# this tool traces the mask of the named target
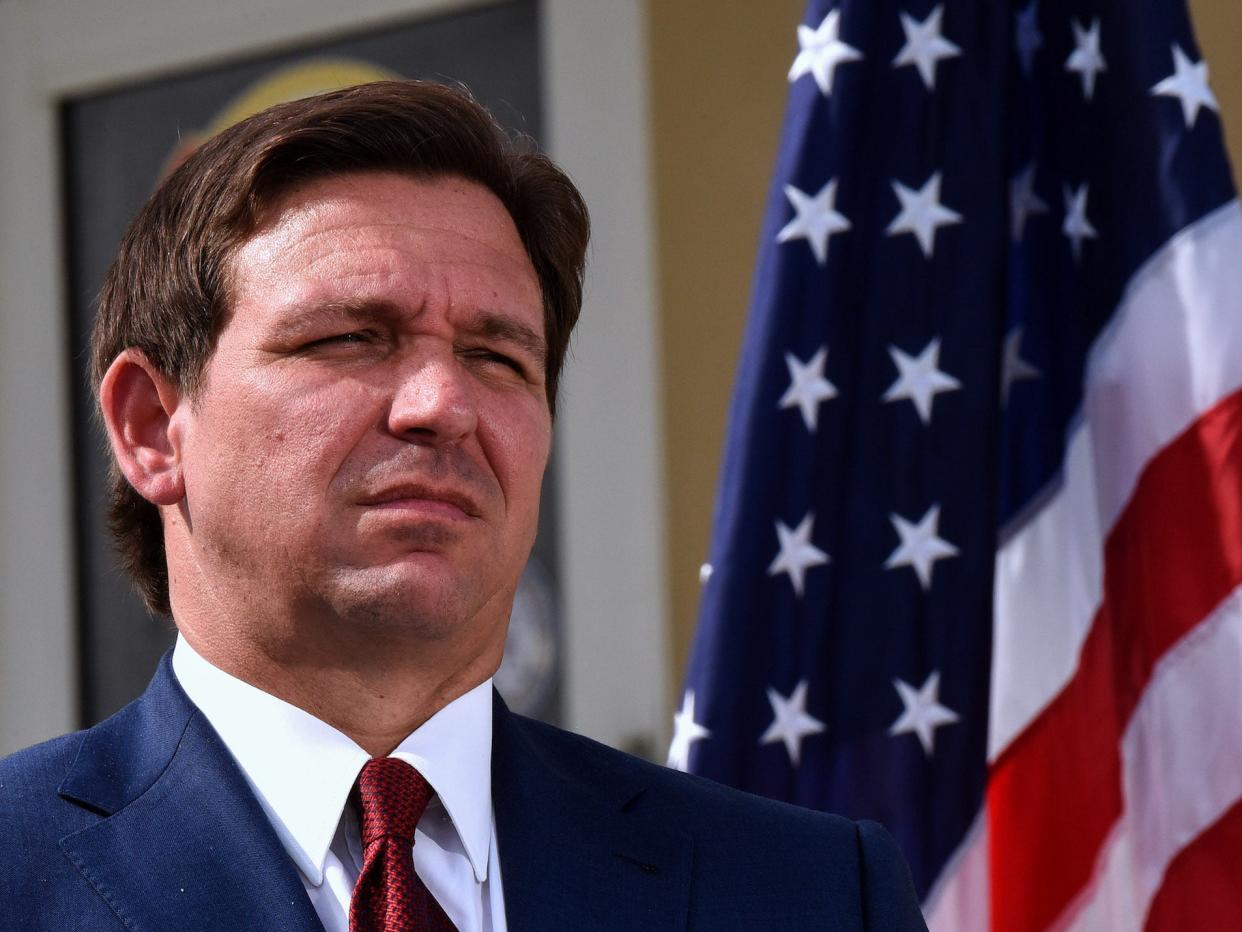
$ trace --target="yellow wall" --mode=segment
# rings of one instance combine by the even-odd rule
[[[788,84],[786,79],[804,0],[648,0],[654,158],[664,392],[670,605],[673,619],[672,690],[680,682],[697,609],[699,565],[705,559],[727,407],[745,314],[764,200],[773,163]]]
[[[699,565],[706,556],[718,466],[733,375],[743,326],[763,203],[772,167],[788,85],[785,76],[796,49],[795,29],[804,8],[803,0],[648,0],[651,84],[660,293],[668,518],[668,581],[673,624],[670,692],[680,683],[697,610]],[[1200,42],[1211,67],[1211,82],[1223,110],[1232,153],[1242,153],[1242,5],[1238,0],[1190,0]]]

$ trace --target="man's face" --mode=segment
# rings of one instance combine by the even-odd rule
[[[232,311],[205,370],[201,389],[180,423],[187,526],[200,573],[263,616],[341,619],[343,624],[400,626],[433,638],[460,636],[484,646],[502,643],[512,597],[535,536],[541,480],[549,456],[551,421],[545,393],[543,308],[538,280],[509,215],[491,192],[459,177],[421,180],[392,173],[346,175],[307,183],[277,201],[258,233],[239,248],[232,265]]]

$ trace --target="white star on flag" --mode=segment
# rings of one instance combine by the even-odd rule
[[[934,337],[917,357],[913,357],[894,346],[889,346],[889,353],[899,372],[899,376],[883,395],[882,400],[887,402],[909,399],[914,405],[922,422],[926,425],[930,423],[933,401],[936,394],[961,389],[961,382],[938,369],[940,346],[940,339]]]
[[[927,89],[932,91],[935,86],[935,74],[937,63],[943,59],[959,56],[962,49],[942,36],[943,3],[934,8],[922,23],[903,11],[900,15],[902,28],[905,34],[905,44],[891,63],[896,67],[915,65]]]
[[[690,749],[694,743],[709,737],[711,732],[695,721],[695,696],[693,690],[688,690],[684,695],[682,707],[674,716],[674,733],[670,746],[667,762],[667,766],[683,771],[688,770]]]
[[[840,10],[833,10],[827,14],[817,30],[805,25],[799,25],[797,33],[800,49],[788,75],[788,80],[792,83],[805,74],[811,73],[824,96],[832,94],[835,70],[838,65],[847,62],[861,60],[863,56],[860,51],[839,40],[839,28]]]
[[[891,182],[893,189],[901,204],[900,212],[886,228],[886,234],[891,236],[903,233],[912,233],[917,239],[924,255],[930,258],[933,254],[935,237],[938,227],[962,222],[962,215],[940,204],[941,172],[935,172],[919,191],[911,190],[895,180]]]
[[[835,210],[836,179],[831,179],[812,197],[791,184],[784,185],[784,193],[795,211],[795,216],[777,234],[777,242],[784,243],[794,239],[806,239],[819,265],[824,265],[827,258],[829,237],[835,233],[849,230],[851,226],[847,218]]]
[[[1002,408],[1006,409],[1013,384],[1019,381],[1035,379],[1042,376],[1042,372],[1020,356],[1020,348],[1022,333],[1022,326],[1016,326],[1010,330],[1005,339],[1002,366],[1001,395]]]
[[[1034,191],[1035,164],[1030,163],[1010,181],[1011,237],[1014,243],[1020,243],[1023,237],[1026,223],[1030,216],[1049,212],[1049,207]]]
[[[1085,31],[1076,20],[1072,22],[1076,48],[1067,59],[1065,66],[1067,71],[1080,73],[1084,95],[1087,100],[1092,100],[1097,75],[1106,70],[1106,62],[1100,50],[1100,20],[1096,18],[1089,29]]]
[[[808,513],[795,529],[791,529],[778,519],[775,524],[779,542],[779,552],[767,570],[768,574],[774,576],[782,572],[788,574],[792,583],[796,594],[801,597],[804,591],[805,572],[812,567],[829,563],[829,556],[810,543],[814,520],[812,513]]]
[[[1098,238],[1098,233],[1086,216],[1088,192],[1088,184],[1084,183],[1074,192],[1067,185],[1064,192],[1065,206],[1065,216],[1062,231],[1071,241],[1072,250],[1075,261],[1080,261],[1083,240]]]
[[[788,698],[784,697],[771,687],[767,688],[767,695],[775,719],[760,738],[760,745],[783,741],[793,766],[797,766],[800,760],[800,749],[802,740],[809,735],[824,732],[824,724],[806,712],[808,680],[802,679]]]
[[[1031,77],[1035,52],[1044,47],[1044,40],[1038,25],[1038,0],[1033,0],[1015,15],[1015,44],[1024,76]]]
[[[781,409],[798,407],[808,430],[812,432],[816,431],[818,406],[821,402],[838,396],[834,385],[823,376],[828,350],[824,345],[804,364],[791,353],[785,353],[785,360],[792,382],[780,400],[779,405]]]
[[[1187,128],[1193,128],[1200,108],[1204,107],[1219,112],[1218,103],[1208,85],[1208,64],[1204,61],[1193,63],[1177,43],[1172,45],[1175,73],[1155,85],[1151,90],[1152,94],[1179,98]]]
[[[959,552],[957,548],[937,535],[940,506],[936,504],[932,506],[919,522],[915,524],[894,513],[889,518],[902,541],[885,562],[884,569],[893,569],[909,566],[914,569],[924,591],[930,590],[934,563],[938,560],[956,556]]]
[[[890,728],[888,734],[894,736],[910,733],[916,734],[927,756],[933,753],[936,728],[959,721],[959,715],[938,702],[939,671],[933,671],[921,688],[916,689],[898,677],[893,682],[905,709]]]

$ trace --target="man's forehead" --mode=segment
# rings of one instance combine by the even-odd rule
[[[372,222],[413,227],[443,225],[450,220],[453,227],[469,234],[498,236],[511,233],[520,242],[513,219],[495,193],[481,183],[456,174],[431,175],[375,170],[312,177],[296,183],[277,193],[260,209],[254,230],[247,242],[277,228],[294,229],[316,225],[330,226],[334,220],[347,224],[355,221],[363,214],[370,214]]]
[[[285,304],[306,307],[390,299],[385,287],[419,290],[442,283],[450,268],[461,267],[452,277],[452,286],[502,310],[540,309],[543,300],[538,278],[510,216],[492,192],[478,184],[455,176],[421,178],[390,173],[362,173],[305,182],[272,203],[255,233],[240,244],[233,255],[230,270],[235,298],[242,298],[257,285],[265,300],[282,299]]]

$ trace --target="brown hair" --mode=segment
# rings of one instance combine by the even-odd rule
[[[157,369],[192,398],[229,309],[228,268],[236,249],[255,231],[264,209],[295,185],[314,178],[357,171],[394,171],[421,177],[462,176],[492,190],[511,215],[540,282],[544,307],[547,401],[554,413],[559,377],[570,335],[579,315],[589,223],[585,204],[569,178],[525,138],[511,139],[485,110],[462,90],[426,82],[394,81],[373,83],[274,106],[221,132],[198,149],[160,185],[129,226],[103,284],[91,341],[91,376],[96,392],[109,365],[125,348],[139,348]],[[152,612],[171,614],[162,524],[157,507],[137,494],[113,464],[109,496],[109,523],[123,563]]]

